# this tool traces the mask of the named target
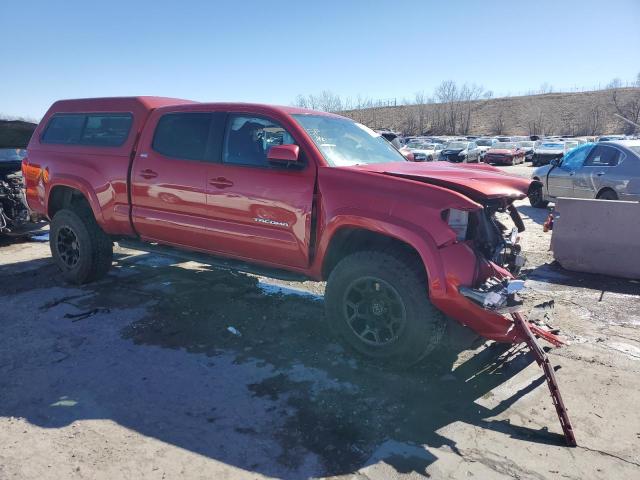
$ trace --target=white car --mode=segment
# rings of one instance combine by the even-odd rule
[[[479,138],[475,140],[476,145],[478,146],[478,150],[480,151],[480,159],[484,158],[485,153],[498,141],[494,138]]]
[[[405,147],[414,154],[414,161],[418,162],[433,161],[438,158],[438,155],[443,146],[442,144],[412,141],[408,143]]]

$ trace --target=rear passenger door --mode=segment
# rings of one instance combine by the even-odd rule
[[[270,146],[286,144],[299,144],[281,124],[267,116],[244,113],[232,113],[228,115],[224,138],[221,162],[208,164],[206,192],[208,212],[212,219],[210,226],[217,251],[227,255],[277,266],[306,267],[309,263],[312,207],[315,183],[315,167],[300,150],[300,161],[295,165],[272,164],[266,159]]]
[[[144,239],[179,246],[208,250],[213,250],[210,237],[210,231],[207,227],[208,214],[206,197],[207,173],[210,162],[214,161],[222,134],[225,114],[218,113],[191,111],[168,111],[162,108],[152,114],[140,139],[137,153],[132,165],[131,177],[132,217],[135,230]],[[218,145],[214,144],[218,135]]]

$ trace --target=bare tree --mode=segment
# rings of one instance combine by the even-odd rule
[[[459,126],[459,104],[460,104],[458,87],[455,82],[451,80],[447,80],[442,82],[435,90],[435,98],[442,106],[442,129],[443,133],[453,135],[457,133]]]
[[[323,90],[319,96],[319,106],[321,110],[328,112],[337,112],[342,110],[342,101],[339,95],[327,90]]]
[[[598,135],[604,133],[604,110],[601,104],[593,104],[588,110],[584,112],[583,117],[580,123],[581,125],[581,130],[577,133],[587,135]]]
[[[615,78],[611,80],[611,81],[607,86],[606,88],[609,89],[617,89],[622,88],[623,84],[622,80],[619,78]]]
[[[634,89],[624,92],[621,90],[616,88],[612,90],[612,101],[618,114],[631,122],[624,122],[622,126],[623,130],[626,134],[632,134],[637,132],[639,128],[632,124],[636,124],[640,123],[640,91]]]
[[[541,84],[538,94],[544,94],[553,93],[554,89],[552,85],[551,85],[547,82],[545,82]]]
[[[478,105],[477,102],[481,97],[484,90],[481,86],[474,84],[469,85],[464,84],[460,90],[460,97],[462,104],[461,124],[460,129],[462,133],[469,133],[471,125],[472,113]]]
[[[504,110],[505,110],[503,101],[498,101],[496,114],[493,118],[492,125],[493,134],[500,135],[505,133],[505,127]]]

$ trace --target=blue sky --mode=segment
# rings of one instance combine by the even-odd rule
[[[546,81],[557,89],[605,84],[615,77],[632,81],[640,71],[640,0],[417,1],[252,1],[119,1],[0,1],[3,39],[0,43],[0,114],[40,118],[55,99],[96,96],[141,95],[173,96],[205,101],[252,101],[290,105],[297,94],[318,93],[325,88],[343,96],[366,96],[374,98],[412,97],[417,90],[429,93],[443,80],[476,83],[499,94],[518,93],[537,88]]]

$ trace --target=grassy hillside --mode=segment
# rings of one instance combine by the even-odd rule
[[[9,121],[5,120],[0,120],[0,148],[15,148],[26,147],[36,126],[36,124],[23,121],[13,120]]]
[[[496,134],[519,135],[542,134],[591,135],[622,132],[625,128],[625,124],[613,115],[617,111],[613,99],[613,90],[601,90],[577,93],[554,93],[526,96],[499,98],[470,102],[470,126],[467,132],[459,131],[455,134]],[[374,128],[388,128],[409,134],[428,133],[438,134],[453,133],[438,131],[439,119],[446,115],[448,106],[444,104],[427,104],[425,105],[408,105],[393,107],[381,107],[347,111],[341,113]],[[617,90],[618,104],[626,104],[634,100],[640,99],[640,88],[622,88]],[[420,118],[422,118],[422,130],[420,126]]]

